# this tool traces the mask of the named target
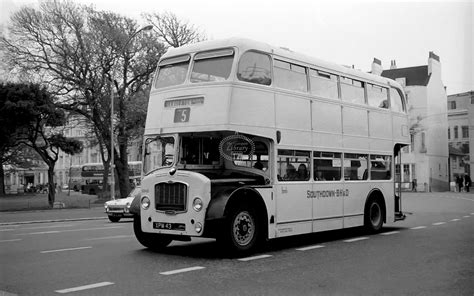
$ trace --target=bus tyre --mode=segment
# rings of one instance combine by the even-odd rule
[[[250,253],[255,250],[258,244],[260,235],[260,228],[261,226],[258,219],[257,220],[256,212],[253,208],[244,205],[240,205],[230,211],[225,223],[223,231],[220,238],[221,242],[229,252],[233,255],[241,255]]]
[[[112,222],[119,222],[121,218],[122,217],[112,216],[108,216],[109,220]]]
[[[166,236],[158,234],[154,234],[146,233],[142,232],[141,227],[140,216],[134,216],[133,226],[135,235],[138,241],[144,246],[150,249],[155,250],[162,250],[172,242],[172,239]]]
[[[382,206],[378,199],[377,198],[374,198],[370,199],[366,207],[364,217],[364,224],[366,229],[370,232],[376,232],[380,231],[383,225],[383,213]]]

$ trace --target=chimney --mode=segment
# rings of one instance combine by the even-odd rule
[[[371,72],[372,74],[380,76],[383,70],[382,64],[380,60],[376,58],[374,58],[372,64],[371,68]]]
[[[397,69],[396,62],[396,60],[391,60],[391,64],[390,69]]]
[[[428,74],[431,74],[436,71],[438,73],[442,72],[441,71],[441,67],[440,60],[439,56],[434,53],[435,52],[430,51],[429,53],[428,66]]]

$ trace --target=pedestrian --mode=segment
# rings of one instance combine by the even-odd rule
[[[417,179],[413,179],[412,182],[412,191],[417,192]]]
[[[467,174],[465,174],[464,177],[464,184],[466,191],[466,192],[470,192],[470,187],[472,182],[470,176]]]
[[[463,179],[458,175],[456,178],[456,182],[458,187],[458,192],[462,192],[463,183]]]

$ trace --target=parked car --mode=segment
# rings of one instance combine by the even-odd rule
[[[127,197],[117,199],[108,201],[104,203],[105,212],[108,216],[109,220],[112,222],[119,222],[121,218],[130,218],[134,215],[129,212],[130,206],[134,198],[138,196],[139,198],[141,195],[141,187],[136,187],[131,191]]]

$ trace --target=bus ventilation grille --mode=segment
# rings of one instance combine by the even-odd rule
[[[182,183],[160,183],[155,185],[155,202],[156,210],[163,211],[170,211],[181,212],[186,211],[187,199],[187,186]]]

